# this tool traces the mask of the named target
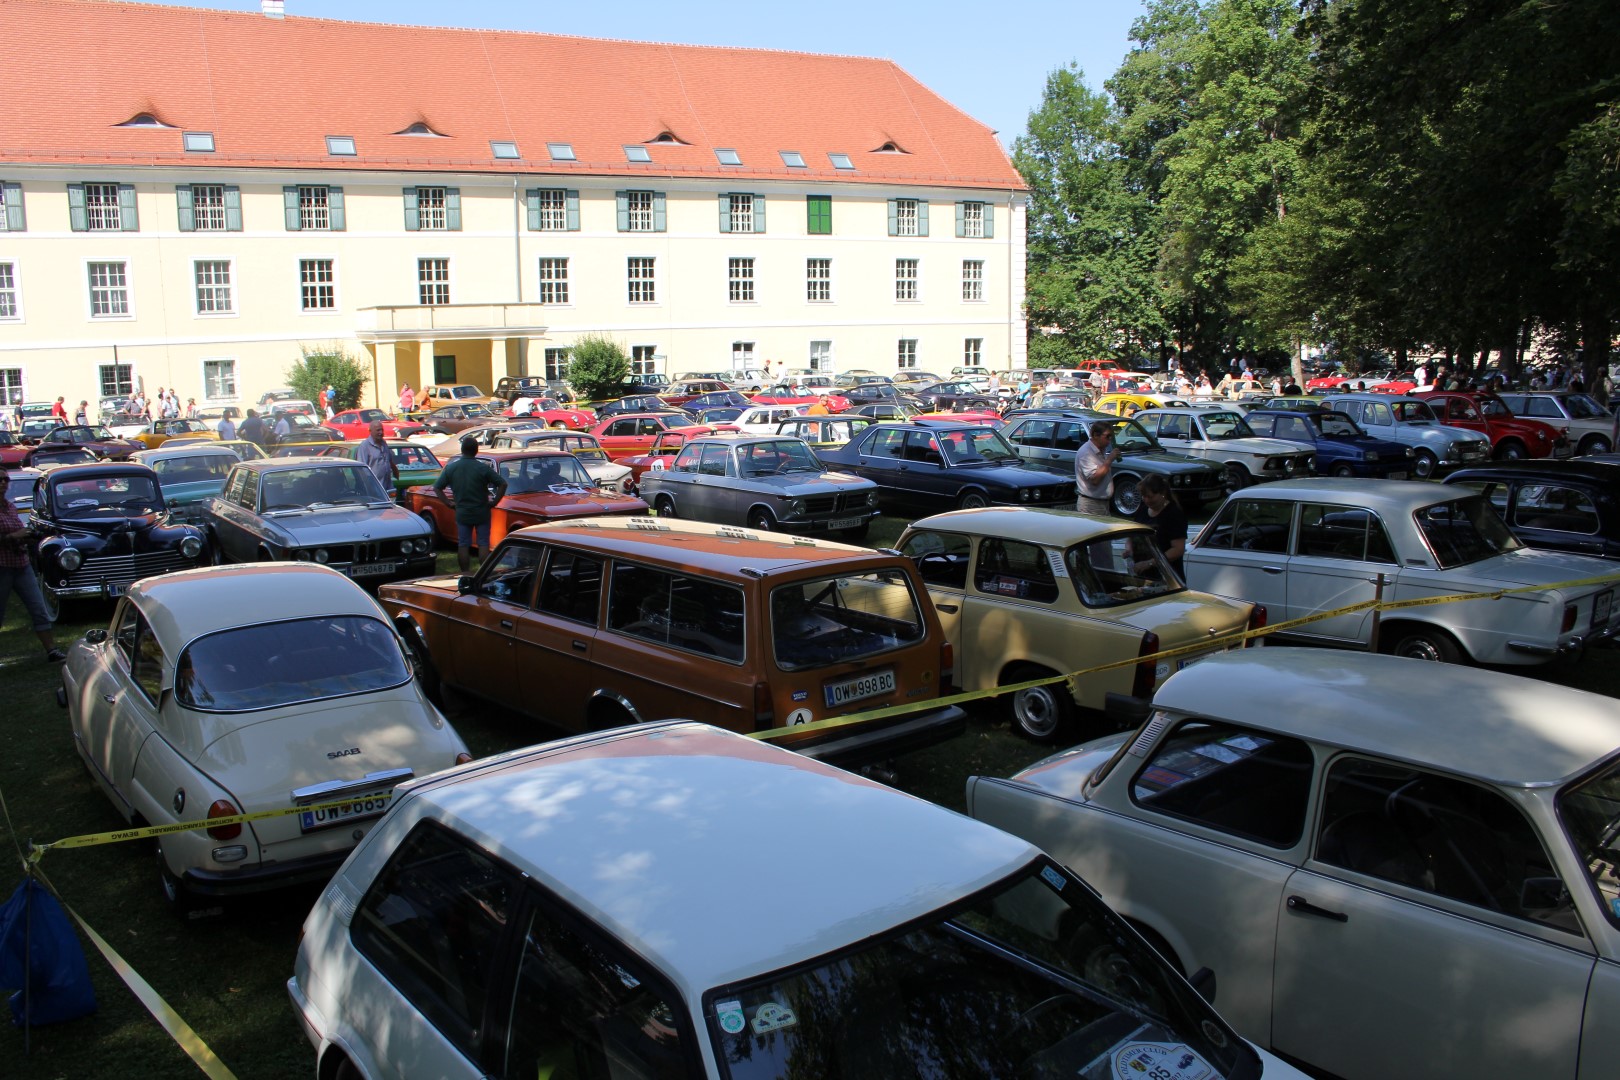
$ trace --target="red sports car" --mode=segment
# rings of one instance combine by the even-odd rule
[[[514,403],[514,407],[505,411],[504,415],[516,418],[525,418],[542,422],[548,427],[557,429],[584,430],[591,428],[598,422],[596,414],[589,409],[568,406],[553,398],[519,398]],[[527,410],[519,410],[516,406],[527,399],[529,403]]]
[[[344,411],[337,414],[322,425],[339,433],[346,440],[361,440],[369,437],[369,425],[374,420],[382,420],[385,439],[403,439],[425,431],[426,427],[418,422],[393,418],[380,409],[369,408]]]
[[[647,513],[648,507],[641,499],[623,495],[603,493],[596,489],[581,463],[572,454],[561,451],[485,451],[484,456],[507,483],[507,493],[492,510],[490,543],[498,544],[507,533],[528,526],[572,517]],[[440,538],[454,546],[458,537],[454,508],[439,497],[432,486],[409,487],[403,494],[402,505],[431,523]]]
[[[733,425],[700,425],[683,413],[672,412],[668,413],[637,413],[616,415],[596,425],[592,431],[611,458],[617,461],[644,453],[650,448],[660,433],[669,430],[679,430],[690,436],[713,434],[739,430]]]
[[[820,400],[822,395],[814,391],[801,394],[779,394],[767,393],[755,395],[750,402],[756,405],[785,405],[814,404]],[[844,411],[850,408],[852,404],[849,399],[839,393],[826,394],[828,410],[835,413]]]

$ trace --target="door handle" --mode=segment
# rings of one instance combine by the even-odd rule
[[[515,624],[512,620],[502,619],[498,621],[501,628],[509,630],[514,629]]]
[[[1280,574],[1284,572],[1284,568],[1280,566],[1266,565],[1262,567],[1263,571],[1269,574]]]
[[[118,700],[117,695],[105,694],[101,696],[103,701],[109,704],[116,704],[117,700]]]
[[[958,612],[960,606],[953,604],[948,604],[936,603],[936,607],[938,611],[954,614]]]
[[[1348,915],[1342,912],[1334,911],[1320,907],[1311,903],[1302,897],[1295,895],[1287,898],[1286,905],[1289,910],[1303,914],[1313,915],[1342,923],[1348,923]]]
[[[573,640],[571,644],[573,649],[580,651],[587,651],[588,647],[586,642],[578,640]]]

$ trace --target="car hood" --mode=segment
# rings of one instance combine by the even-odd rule
[[[1381,458],[1385,456],[1404,457],[1408,448],[1405,444],[1368,435],[1347,436],[1343,435],[1323,435],[1318,445],[1325,444],[1332,446],[1350,447],[1365,452],[1377,453]]]
[[[1163,450],[1127,450],[1121,456],[1131,461],[1151,462],[1162,466],[1168,472],[1220,472],[1216,467],[1200,459],[1196,459],[1185,455]]]
[[[1125,741],[1136,736],[1134,731],[1117,733],[1085,743],[1041,760],[1014,774],[1011,779],[1074,801],[1084,801],[1086,780],[1116,752]],[[1118,767],[1131,767],[1128,763]]]
[[[988,478],[1011,486],[1033,486],[1044,487],[1053,484],[1053,472],[1028,464],[957,464],[950,467],[948,473],[963,479],[974,478]]]
[[[164,523],[167,514],[147,514],[103,520],[91,518],[64,518],[53,521],[53,530],[68,535],[91,535],[108,538],[121,534],[144,534]]]
[[[506,495],[497,506],[508,513],[518,513],[548,519],[608,514],[645,512],[647,504],[638,498],[606,493],[598,494],[593,492],[561,493],[547,491]]]
[[[1445,583],[1466,583],[1484,590],[1518,586],[1545,587],[1573,580],[1579,580],[1607,575],[1613,579],[1611,585],[1620,584],[1620,569],[1614,561],[1594,556],[1542,549],[1524,548],[1507,552],[1445,571]],[[1577,588],[1574,592],[1584,594],[1606,586],[1591,585]]]
[[[1268,455],[1295,455],[1303,453],[1310,453],[1309,449],[1300,444],[1268,437],[1241,437],[1232,439],[1213,439],[1203,440],[1206,446],[1214,448],[1261,456]]]
[[[1480,441],[1488,444],[1489,440],[1480,433],[1465,429],[1448,427],[1431,421],[1399,421],[1396,426],[1398,431],[1418,437],[1425,443],[1448,446],[1461,441]]]
[[[164,498],[171,509],[194,504],[220,494],[224,485],[224,478],[216,480],[196,481],[184,483],[170,483],[161,485]]]
[[[297,539],[300,544],[353,542],[362,539],[392,539],[430,535],[431,531],[425,522],[402,507],[374,505],[334,507],[300,511],[276,512],[263,520]]]
[[[878,486],[873,481],[844,472],[829,471],[824,473],[793,472],[762,477],[750,478],[741,482],[741,486],[776,491],[786,496],[807,496],[829,491],[838,492],[874,489]]]

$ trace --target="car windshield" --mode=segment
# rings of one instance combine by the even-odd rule
[[[1347,415],[1340,413],[1316,413],[1311,418],[1324,436],[1358,436],[1364,434]]]
[[[793,472],[821,472],[821,466],[804,441],[795,438],[748,443],[738,447],[738,460],[740,475],[746,479]]]
[[[150,477],[138,475],[116,475],[59,481],[55,486],[52,501],[56,515],[62,518],[100,518],[137,516],[162,512],[164,505],[159,489]]]
[[[365,409],[358,413],[359,422],[368,423],[372,421],[386,421],[388,418],[387,414],[378,409]]]
[[[1477,561],[1523,547],[1482,494],[1434,504],[1417,510],[1414,517],[1439,566],[1446,569]]]
[[[205,711],[234,712],[262,709],[393,688],[408,681],[412,676],[395,635],[379,618],[360,615],[335,615],[322,617],[252,624],[212,633],[194,641],[177,659],[174,692],[180,705]]]
[[[108,428],[101,426],[93,426],[88,428],[82,429],[82,433],[93,439],[102,440],[112,439],[114,437]]]
[[[262,476],[260,512],[313,509],[347,505],[358,505],[389,500],[370,469],[346,462],[340,465],[328,465],[280,470]]]
[[[222,453],[165,458],[150,462],[150,466],[158,476],[160,484],[171,485],[217,481],[222,482],[229,471],[239,460],[234,454],[227,451]]]
[[[931,1080],[979,1080],[984,1077],[1074,1077],[1090,1080],[1119,1077],[1196,1077],[1218,1080],[1257,1076],[1261,1065],[1251,1049],[1083,884],[1042,860],[968,901],[909,924],[902,930],[787,972],[710,991],[704,997],[704,1017],[724,1076],[736,1080],[786,1076],[927,1078]]]
[[[890,568],[830,578],[819,578],[782,585],[771,591],[772,639],[777,665],[787,671],[826,667],[881,654],[922,641],[926,629],[910,578],[900,569]],[[839,684],[826,687],[829,707],[841,704],[832,698]],[[872,671],[876,678],[884,672]]]
[[[547,454],[543,456],[522,458],[499,462],[496,467],[499,475],[506,481],[508,494],[522,494],[552,490],[558,487],[591,487],[591,482],[581,463],[570,455],[558,454]]]
[[[1070,547],[1065,553],[1064,562],[1079,598],[1086,607],[1109,607],[1182,591],[1185,586],[1162,554],[1150,530],[1115,533]]]
[[[564,407],[554,398],[539,398],[535,400],[535,407],[543,411],[550,410],[559,410]]]
[[[465,416],[470,417],[491,417],[495,415],[490,409],[483,404],[478,402],[468,402],[463,406]]]
[[[1113,421],[1114,439],[1114,447],[1122,452],[1157,450],[1162,449],[1156,441],[1140,424],[1133,420],[1121,418]]]
[[[1568,394],[1563,400],[1571,418],[1578,419],[1609,419],[1611,415],[1602,405],[1593,398],[1584,394]]]
[[[1588,777],[1567,787],[1556,799],[1557,814],[1576,854],[1578,862],[1585,870],[1606,918],[1616,926],[1620,926],[1620,758]]]
[[[476,387],[469,385],[462,385],[449,388],[449,396],[455,399],[467,399],[476,398],[482,396]]]
[[[410,445],[392,445],[390,451],[395,465],[401,468],[440,468],[440,462],[425,447]]]
[[[955,466],[1017,462],[1019,458],[1016,452],[997,431],[986,428],[958,429],[937,432],[946,463]]]
[[[1428,404],[1422,401],[1409,399],[1405,399],[1390,403],[1399,422],[1408,423],[1420,422],[1437,423],[1437,418]]]
[[[1206,437],[1213,440],[1222,440],[1246,437],[1251,437],[1255,434],[1240,414],[1233,412],[1212,412],[1201,415],[1200,419]]]

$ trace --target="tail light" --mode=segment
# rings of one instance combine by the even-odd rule
[[[767,682],[759,681],[754,684],[754,697],[755,731],[762,731],[775,727],[774,704],[770,686]]]
[[[1156,662],[1150,659],[1142,659],[1136,667],[1132,690],[1132,696],[1146,700],[1151,699],[1156,683],[1155,672]],[[1160,648],[1158,635],[1150,631],[1144,633],[1138,655],[1145,658],[1156,654]]]
[[[454,763],[456,766],[467,764],[473,760],[472,754],[465,752],[461,752],[456,755]]]
[[[940,662],[940,676],[939,685],[942,693],[949,687],[954,686],[954,647],[951,642],[947,641],[941,645]]]
[[[211,819],[236,816],[241,812],[228,800],[220,799],[212,803],[207,812],[207,818]],[[239,822],[206,829],[207,833],[215,839],[223,841],[235,839],[241,835],[242,827]]]
[[[1256,604],[1252,609],[1247,626],[1248,631],[1256,631],[1264,629],[1267,625],[1268,615],[1267,609],[1264,605]],[[1255,643],[1252,638],[1244,642],[1245,648]]]
[[[1576,604],[1566,604],[1564,608],[1562,623],[1560,633],[1567,633],[1573,630],[1576,624],[1577,618]]]

